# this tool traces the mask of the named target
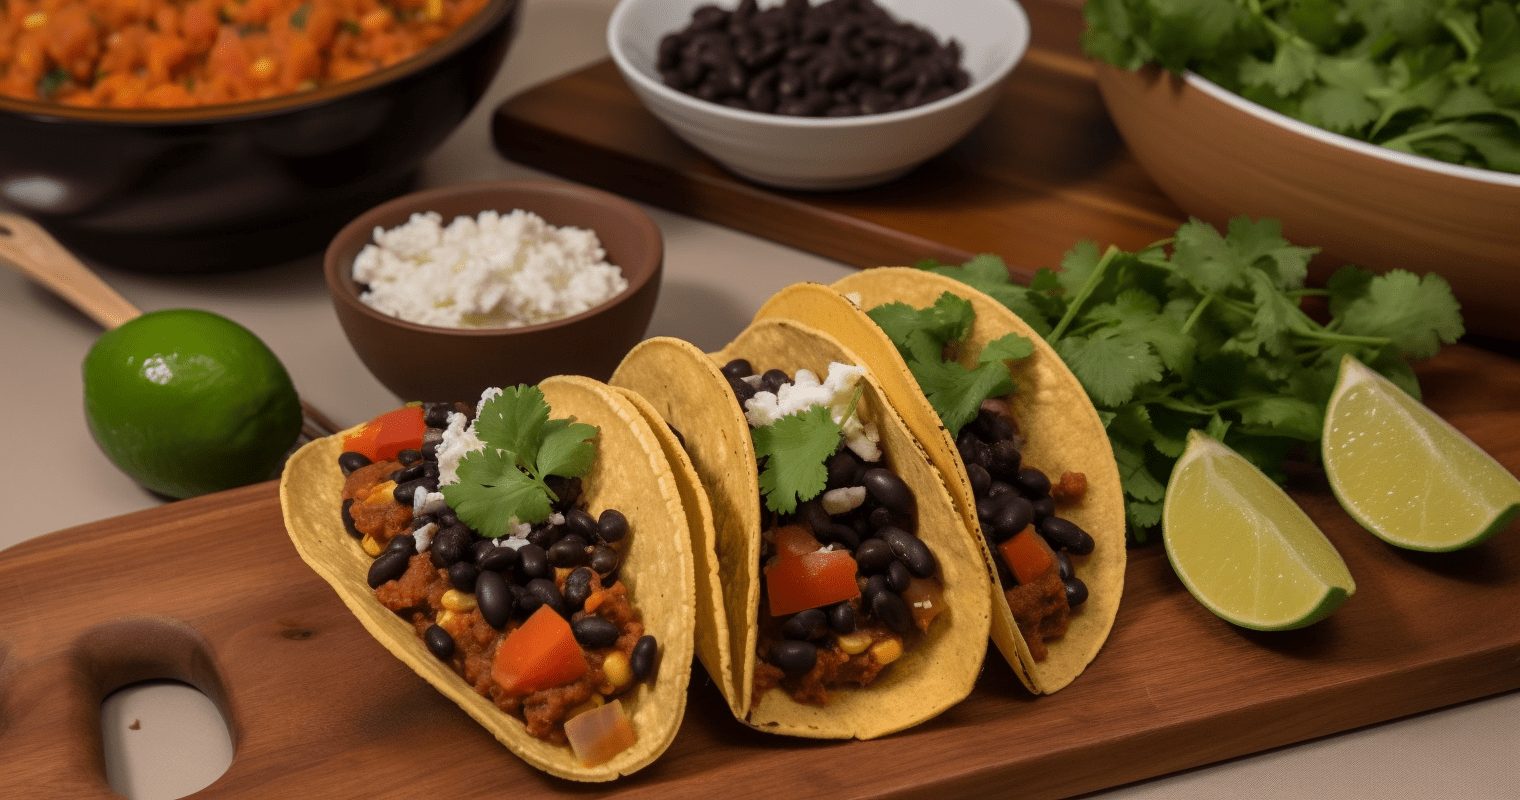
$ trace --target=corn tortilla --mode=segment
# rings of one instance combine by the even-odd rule
[[[583,481],[586,507],[594,516],[609,506],[621,510],[631,522],[620,575],[647,630],[660,644],[657,676],[619,697],[639,739],[631,748],[595,768],[581,765],[570,749],[529,736],[522,722],[498,709],[489,699],[477,693],[445,664],[430,654],[410,623],[379,604],[365,579],[372,560],[346,532],[339,513],[344,478],[337,464],[344,433],[309,442],[290,458],[281,477],[280,494],[286,528],[302,559],[327,581],[372,636],[528,763],[558,777],[579,781],[607,781],[634,772],[655,760],[672,742],[684,715],[695,624],[691,536],[675,472],[657,437],[634,404],[602,383],[579,377],[552,377],[539,384],[555,418],[572,416],[598,428],[596,462]]]
[[[943,475],[965,524],[977,533],[994,583],[992,638],[1027,689],[1045,695],[1071,684],[1097,655],[1112,628],[1122,594],[1126,561],[1123,496],[1117,466],[1103,425],[1081,385],[1051,347],[1020,318],[992,297],[950,278],[913,268],[883,267],[853,273],[828,287],[818,284],[794,284],[777,293],[761,309],[756,318],[791,318],[830,332],[875,367],[886,392]],[[987,343],[1008,333],[1018,333],[1035,344],[1032,356],[1010,364],[1017,391],[1006,398],[1021,432],[1023,461],[1055,478],[1068,471],[1085,473],[1089,488],[1080,504],[1063,508],[1061,514],[1093,536],[1096,546],[1091,556],[1072,556],[1076,575],[1088,585],[1091,597],[1073,613],[1066,634],[1047,643],[1048,656],[1036,663],[1005,601],[988,541],[981,533],[970,482],[953,440],[888,337],[861,310],[896,301],[925,309],[947,290],[970,301],[977,317],[959,356],[970,367]]]
[[[919,535],[935,551],[948,610],[919,642],[868,688],[832,688],[830,702],[822,707],[796,703],[781,689],[753,698],[760,595],[762,520],[754,449],[746,420],[718,366],[738,356],[749,359],[758,369],[781,368],[792,374],[804,367],[823,377],[831,361],[858,364],[858,359],[830,336],[787,319],[755,322],[721,352],[709,356],[687,342],[668,338],[647,340],[628,354],[611,381],[639,392],[685,436],[692,461],[712,503],[717,534],[714,548],[698,548],[696,560],[721,581],[723,612],[698,620],[698,652],[711,673],[729,676],[718,684],[737,719],[759,730],[802,737],[870,739],[899,731],[936,716],[968,695],[980,670],[991,620],[990,582],[977,544],[963,524],[938,473],[889,403],[867,368],[860,408],[863,418],[877,426],[886,463],[915,490],[919,511]],[[726,643],[730,656],[726,671],[706,659]]]

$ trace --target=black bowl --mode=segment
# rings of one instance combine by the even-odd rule
[[[342,225],[362,211],[411,188],[418,166],[467,116],[496,74],[515,30],[520,0],[494,0],[449,36],[413,58],[360,78],[296,95],[230,105],[172,110],[73,109],[45,103],[0,98],[0,206],[33,218],[74,250],[109,265],[154,272],[213,272],[274,264],[319,252]]]

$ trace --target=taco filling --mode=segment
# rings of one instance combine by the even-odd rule
[[[429,652],[497,707],[523,722],[530,736],[572,748],[586,766],[602,763],[635,743],[636,735],[618,699],[654,676],[659,644],[649,635],[619,576],[623,543],[636,534],[625,515],[613,507],[592,511],[583,503],[582,480],[597,456],[595,427],[549,416],[549,408],[537,387],[486,390],[475,410],[463,404],[412,405],[381,416],[347,436],[339,462],[345,477],[341,515],[347,531],[372,558],[367,580],[380,604],[410,622]]]
[[[857,415],[862,368],[834,362],[822,382],[806,368],[791,376],[776,368],[757,373],[745,359],[735,359],[722,367],[752,429],[766,517],[760,558],[761,586],[753,696],[755,703],[767,691],[779,687],[798,703],[825,705],[833,688],[869,686],[894,662],[919,643],[946,608],[935,554],[917,535],[917,501],[911,488],[884,461],[876,430]]]
[[[1004,398],[1016,390],[1007,364],[1032,354],[1031,342],[1014,332],[987,343],[973,368],[959,364],[959,350],[976,317],[970,302],[947,291],[930,308],[918,309],[904,303],[887,303],[868,309],[867,314],[888,334],[952,438],[971,485],[979,525],[992,551],[1004,597],[1035,661],[1046,659],[1048,642],[1064,635],[1071,617],[1088,598],[1088,587],[1074,572],[1072,556],[1089,556],[1095,548],[1094,538],[1062,513],[1082,501],[1088,484],[1084,473],[1064,471],[1054,483],[1039,467],[1022,463],[1023,435]]]

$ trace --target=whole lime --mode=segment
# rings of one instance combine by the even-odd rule
[[[176,498],[184,498],[271,479],[299,434],[303,418],[300,403],[290,377],[274,353],[255,334],[227,318],[201,310],[175,309],[147,313],[101,335],[83,362],[85,412],[92,434],[104,452],[116,465],[151,491]]]

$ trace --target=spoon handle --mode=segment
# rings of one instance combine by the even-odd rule
[[[15,214],[0,213],[0,257],[12,262],[24,272],[69,302],[103,327],[112,329],[140,315],[140,311],[125,299],[64,248],[40,226],[31,220]]]

